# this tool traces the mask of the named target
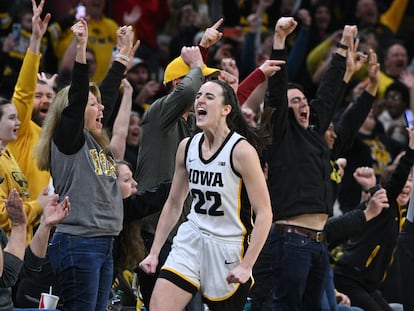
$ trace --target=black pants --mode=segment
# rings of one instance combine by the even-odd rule
[[[269,243],[269,237],[260,253],[258,258],[253,268],[252,274],[255,282],[249,293],[249,297],[251,298],[251,311],[272,311],[272,288],[273,290],[272,281],[272,252]]]
[[[414,274],[414,224],[406,220],[403,229],[398,238],[397,243],[397,255],[399,260],[400,268],[400,278],[402,293],[404,310],[409,311],[414,310],[414,294],[413,296],[414,280],[413,276]]]
[[[389,306],[387,301],[383,297],[380,291],[376,290],[369,291],[363,287],[356,281],[347,277],[341,275],[335,274],[334,279],[335,287],[338,291],[347,294],[351,301],[353,306],[357,306],[361,308],[365,311],[392,311],[391,307]]]

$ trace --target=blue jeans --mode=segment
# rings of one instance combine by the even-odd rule
[[[293,233],[281,232],[272,230],[270,237],[270,243],[274,259],[273,264],[273,311],[297,311],[310,310],[308,311],[320,310],[323,290],[326,276],[329,270],[329,260],[326,242],[317,242],[306,237]]]
[[[268,237],[264,246],[253,268],[252,274],[255,282],[253,286],[250,291],[249,296],[251,299],[251,311],[272,311],[272,292],[273,288],[272,279],[273,281],[272,268],[273,256],[272,251],[270,247],[270,232]]]
[[[51,244],[48,249],[48,254],[53,272],[55,273],[61,288],[61,299],[63,303],[65,311],[83,311],[87,310],[104,311],[109,298],[113,275],[113,259],[112,255],[113,241],[113,237],[97,237],[89,238],[60,233],[54,233]]]
[[[336,300],[335,285],[334,287],[333,272],[331,268],[330,268],[326,278],[325,281],[325,286],[322,301],[322,311],[338,311],[338,305]]]
[[[333,270],[330,268],[325,281],[325,287],[323,296],[322,301],[322,307],[321,311],[364,311],[358,307],[349,306],[337,303],[333,276]]]

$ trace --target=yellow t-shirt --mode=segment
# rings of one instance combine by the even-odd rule
[[[389,85],[392,85],[390,84],[394,83],[394,79],[390,77],[383,72],[381,70],[380,75],[380,81],[377,94],[377,98],[379,99],[383,99],[385,95],[385,92]]]
[[[103,80],[110,66],[112,57],[112,52],[117,43],[117,37],[116,33],[119,27],[115,21],[109,18],[104,17],[99,20],[91,19],[88,23],[88,43],[87,48],[92,50],[95,54],[96,60],[96,71],[92,79],[94,82],[99,83]],[[73,34],[69,28],[67,31],[63,33],[61,38],[56,46],[56,54],[58,59],[62,59],[65,52],[73,39]]]
[[[11,153],[6,148],[0,157],[0,175],[3,179],[0,185],[0,225],[8,236],[10,234],[12,226],[11,220],[9,219],[4,200],[8,197],[9,193],[12,189],[16,189],[19,193],[23,201],[24,210],[27,216],[27,226],[26,245],[29,244],[33,236],[33,229],[39,222],[40,217],[42,213],[42,208],[39,202],[30,198],[28,190],[28,183],[26,178]]]
[[[33,149],[39,138],[41,130],[41,127],[31,120],[33,108],[34,93],[35,93],[37,81],[37,75],[41,54],[35,54],[28,49],[26,53],[18,80],[16,84],[15,91],[13,95],[12,102],[16,107],[19,119],[21,122],[18,132],[17,140],[8,144],[8,149],[13,155],[23,173],[29,182],[28,189],[31,198],[37,198],[38,196],[49,183],[50,177],[50,173],[46,171],[40,171],[33,155]]]

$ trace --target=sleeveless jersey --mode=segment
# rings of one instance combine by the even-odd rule
[[[201,146],[204,139],[203,133],[196,134],[188,143],[186,147],[186,152],[185,163],[189,178],[189,183],[190,193],[193,197],[191,211],[188,216],[188,220],[194,224],[205,233],[235,241],[244,241],[246,236],[250,234],[253,226],[251,205],[248,199],[242,178],[235,170],[232,161],[232,153],[235,146],[243,137],[235,132],[231,132],[216,153],[208,159],[203,159],[201,153]]]

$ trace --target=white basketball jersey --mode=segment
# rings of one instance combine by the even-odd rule
[[[252,215],[252,211],[242,179],[239,174],[235,171],[232,161],[232,153],[235,146],[244,137],[232,131],[228,136],[222,145],[212,157],[208,159],[203,159],[201,153],[201,146],[204,138],[203,133],[198,133],[190,140],[186,150],[186,167],[189,177],[189,183],[190,193],[193,198],[191,211],[188,217],[189,221],[194,223],[200,230],[207,234],[211,234],[217,237],[221,237],[227,240],[244,241],[245,235],[250,234],[253,226]]]

